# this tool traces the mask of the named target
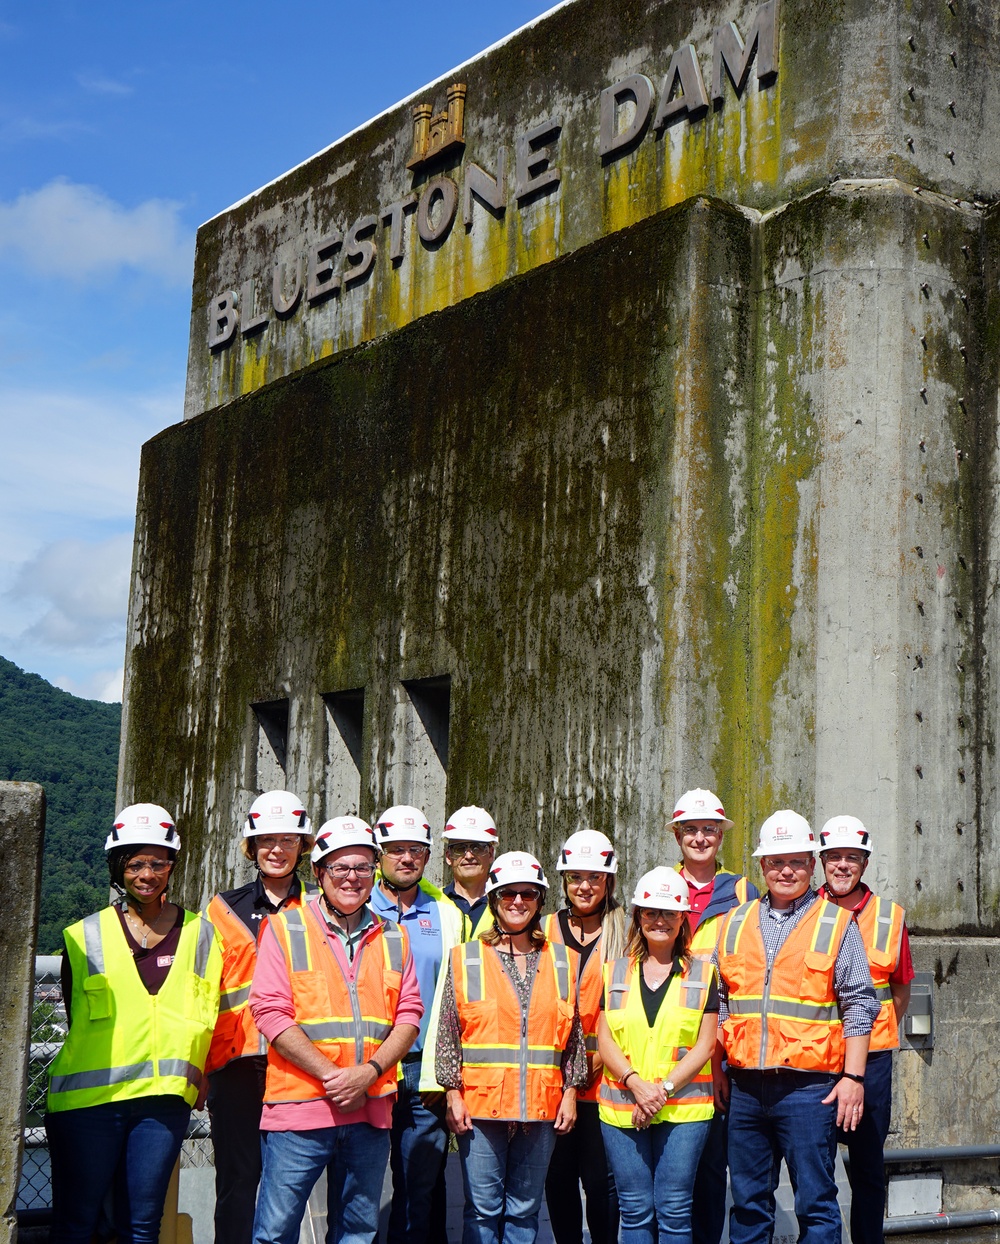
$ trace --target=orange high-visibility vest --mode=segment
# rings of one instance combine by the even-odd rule
[[[283,952],[291,986],[296,1024],[334,1066],[360,1066],[376,1055],[379,1047],[393,1028],[404,965],[410,954],[406,932],[397,925],[373,915],[374,923],[355,950],[356,980],[348,981],[327,940],[322,917],[313,901],[295,910],[286,909],[269,917],[269,924]],[[271,1046],[269,1050],[264,1102],[268,1104],[313,1100],[325,1097],[321,1082],[296,1066]],[[388,1096],[396,1092],[396,1069],[394,1064],[366,1091],[369,1097]]]
[[[626,956],[605,965],[606,999],[605,1016],[610,1033],[640,1078],[651,1083],[669,1080],[674,1067],[698,1040],[714,969],[708,959],[692,957],[679,973],[670,977],[653,1026],[648,1023],[637,977],[640,965]],[[711,1058],[685,1087],[675,1090],[651,1122],[677,1123],[710,1119],[714,1114]],[[605,1070],[600,1088],[600,1118],[617,1127],[631,1128],[635,1099],[632,1093]]]
[[[714,954],[725,918],[728,912],[723,911],[702,919],[692,935],[688,951],[695,956],[711,959]],[[735,883],[736,906],[748,902],[747,878],[740,875]],[[720,870],[717,876],[727,876],[727,870]],[[677,871],[681,871],[682,866],[678,865]]]
[[[803,913],[769,968],[759,924],[760,900],[754,900],[730,911],[722,931],[718,951],[720,974],[727,987],[729,1015],[723,1025],[723,1038],[729,1064],[740,1069],[794,1068],[805,1071],[839,1072],[843,1069],[845,1046],[834,983],[835,962],[853,915],[824,899],[818,899]]]
[[[578,972],[576,984],[576,1001],[584,1034],[590,1079],[586,1090],[578,1091],[577,1101],[598,1101],[601,1081],[601,1071],[594,1072],[594,1063],[597,1052],[597,1024],[600,1013],[603,990],[603,977],[602,934],[597,940],[581,973]],[[553,913],[547,916],[543,923],[543,931],[548,941],[563,944],[562,930],[557,915]]]
[[[889,981],[899,962],[905,913],[903,908],[891,900],[882,898],[873,894],[861,911],[856,913],[857,923],[864,942],[877,999],[880,1004],[880,1010],[872,1029],[869,1048],[870,1052],[899,1048],[898,1025]]]
[[[477,939],[456,947],[450,952],[454,989],[462,1036],[464,1100],[472,1118],[529,1122],[555,1120],[563,1094],[562,1057],[572,1029],[578,955],[561,943],[546,942],[539,955],[526,1018],[522,1021],[521,1004],[494,948]]]

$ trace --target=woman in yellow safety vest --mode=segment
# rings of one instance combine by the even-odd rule
[[[597,1048],[597,1028],[603,993],[603,965],[623,954],[625,939],[624,909],[614,895],[618,860],[612,843],[602,832],[584,829],[570,835],[560,850],[557,868],[561,875],[566,906],[545,918],[543,929],[548,940],[564,944],[577,952],[580,964],[577,985],[577,1001],[588,1054],[589,1084],[577,1094],[577,1122],[572,1132],[557,1137],[546,1179],[546,1200],[555,1244],[577,1244],[583,1237],[583,1212],[579,1190],[582,1183],[586,1198],[586,1216],[592,1244],[611,1244],[618,1239],[619,1217],[615,1188],[605,1155],[598,1112],[598,1097],[603,1071]]]
[[[631,1244],[691,1244],[691,1198],[697,1168],[713,1114],[711,1059],[716,1042],[718,999],[714,970],[709,961],[689,955],[689,926],[684,914],[690,909],[687,883],[675,870],[659,866],[641,877],[636,887],[625,955],[605,967],[604,1009],[598,1024],[598,1047],[605,1066],[599,1101],[605,1148],[618,1192],[623,1240]]]
[[[576,1092],[588,1083],[586,1052],[576,1004],[577,955],[563,943],[547,940],[539,924],[547,883],[539,861],[526,852],[508,852],[496,858],[485,885],[494,926],[478,939],[453,947],[441,1004],[435,1066],[438,1081],[446,1090],[446,1122],[457,1136],[465,1189],[464,1240],[490,1244],[503,1238],[504,1244],[534,1244],[546,1172],[556,1134],[569,1132],[576,1122]]]
[[[314,841],[303,801],[293,792],[275,790],[264,793],[253,802],[242,825],[242,855],[256,868],[257,878],[242,887],[214,895],[205,912],[219,933],[223,960],[220,1011],[207,1063],[209,1090],[207,1099],[215,1160],[215,1244],[250,1244],[262,1161],[260,1125],[267,1068],[267,1044],[255,1027],[248,1003],[261,932],[269,915],[303,905],[304,887],[296,869]]]
[[[181,842],[171,815],[157,804],[135,804],[118,813],[105,845],[112,883],[121,900],[71,926],[64,932],[63,993],[70,1028],[64,1044],[51,1066],[46,1123],[51,1164],[53,1205],[52,1244],[89,1244],[108,1192],[114,1190],[114,1224],[119,1244],[157,1244],[167,1187],[200,1089],[219,1004],[221,956],[210,921],[167,900],[166,891]]]

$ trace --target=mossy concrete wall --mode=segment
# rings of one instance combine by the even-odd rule
[[[0,1001],[0,1244],[15,1244],[17,1233],[15,1206],[21,1168],[22,1136],[34,990],[35,932],[37,928],[42,856],[45,821],[45,796],[41,787],[30,783],[0,782],[0,867],[6,883],[6,916],[0,934],[0,980],[4,981]]]
[[[199,902],[235,875],[238,822],[257,790],[255,702],[288,699],[287,784],[307,797],[314,821],[345,811],[331,796],[325,694],[364,688],[359,810],[369,816],[399,796],[398,694],[404,680],[451,677],[447,809],[476,801],[494,811],[504,844],[530,846],[549,864],[563,836],[584,824],[610,833],[623,855],[622,883],[676,853],[666,827],[675,796],[693,784],[716,788],[737,824],[723,848],[730,865],[746,864],[758,823],[777,806],[794,806],[815,822],[849,810],[876,833],[872,884],[903,902],[926,958],[940,936],[966,938],[970,964],[1000,928],[995,725],[998,717],[996,571],[1000,526],[995,445],[1000,364],[997,93],[1000,17],[986,6],[909,1],[778,5],[778,75],[728,93],[720,105],[603,163],[595,149],[600,90],[631,72],[659,77],[680,40],[692,42],[708,79],[715,30],[730,20],[746,35],[760,5],[575,1],[448,78],[468,82],[467,141],[458,179],[496,138],[561,112],[559,189],[475,221],[432,248],[412,239],[399,265],[379,260],[363,288],[293,312],[213,354],[207,347],[208,306],[328,226],[399,198],[409,143],[408,109],[394,109],[202,229],[196,269],[187,417],[143,448],[130,622],[120,797],[160,800],[176,811],[187,843],[180,868],[187,901]],[[1000,1054],[961,1039],[953,1063],[918,1072],[908,1050],[898,1144],[974,1141],[1000,1118],[947,1112],[945,1099],[973,1065],[1000,1073]],[[974,972],[936,991],[941,1032],[957,1031],[979,999]]]

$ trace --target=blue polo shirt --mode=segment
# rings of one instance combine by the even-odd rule
[[[424,1007],[418,1036],[409,1053],[410,1057],[422,1051],[431,1013],[437,980],[443,959],[440,917],[436,901],[422,889],[418,888],[415,901],[401,916],[396,902],[377,883],[372,891],[368,906],[385,919],[401,924],[407,934],[414,962],[420,994]]]

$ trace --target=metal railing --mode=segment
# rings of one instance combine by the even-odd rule
[[[35,979],[24,1127],[24,1146],[22,1168],[15,1207],[19,1215],[32,1218],[51,1208],[51,1181],[48,1150],[44,1122],[48,1069],[65,1040],[67,1025],[60,979],[61,958],[57,956],[37,956],[35,962]],[[214,1166],[214,1158],[207,1112],[193,1112],[179,1162],[182,1168]]]

